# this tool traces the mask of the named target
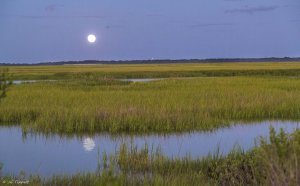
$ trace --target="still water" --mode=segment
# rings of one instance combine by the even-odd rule
[[[12,83],[16,85],[24,84],[33,83],[42,82],[46,82],[57,81],[55,80],[13,80]]]
[[[161,80],[166,79],[168,78],[136,78],[134,79],[116,79],[118,80],[128,82],[132,82],[136,83],[141,82],[139,83],[149,82]],[[16,85],[25,84],[32,83],[45,82],[58,81],[56,80],[15,80],[11,82]]]
[[[130,82],[138,83],[139,82],[143,83],[144,82],[149,82],[161,80],[168,79],[166,78],[131,78],[127,79],[121,79],[121,81]]]
[[[11,174],[18,175],[20,171],[24,171],[28,174],[38,174],[45,177],[55,174],[73,174],[79,172],[95,171],[97,166],[98,159],[102,160],[101,156],[104,152],[111,154],[115,153],[119,146],[124,143],[137,145],[141,149],[146,143],[153,149],[160,147],[164,155],[171,157],[182,157],[189,154],[192,158],[203,157],[215,152],[219,149],[224,156],[237,145],[246,151],[255,146],[255,142],[259,136],[267,137],[269,132],[269,127],[273,126],[277,131],[281,128],[290,133],[300,126],[300,122],[287,122],[269,121],[260,123],[248,124],[238,124],[229,128],[218,129],[212,132],[198,132],[181,134],[159,135],[129,136],[125,135],[119,136],[112,136],[108,134],[100,134],[92,136],[77,136],[69,137],[56,135],[46,136],[42,134],[27,134],[25,138],[21,128],[15,127],[0,127],[0,160],[4,165],[2,172],[4,175]]]

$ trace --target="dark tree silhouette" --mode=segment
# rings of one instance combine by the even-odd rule
[[[8,89],[9,85],[13,84],[12,83],[10,80],[8,73],[8,69],[4,69],[0,71],[0,99],[4,98],[5,96],[6,98],[7,87]]]

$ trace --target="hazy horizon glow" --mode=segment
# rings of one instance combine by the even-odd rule
[[[168,0],[132,0],[117,2],[106,0],[101,1],[93,0],[84,1],[76,0],[61,1],[57,0],[46,0],[42,1],[30,0],[25,1],[19,0],[1,0],[0,5],[0,63],[30,63],[54,61],[105,60],[156,59],[192,59],[215,58],[250,58],[273,57],[300,57],[300,0],[205,0],[201,1],[195,0],[180,1]],[[92,33],[97,36],[97,40],[94,44],[87,43],[87,36]]]

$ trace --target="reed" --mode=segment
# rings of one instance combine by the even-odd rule
[[[13,79],[31,79],[35,80],[44,79],[71,79],[79,74],[82,75],[93,75],[99,77],[122,78],[136,78],[181,77],[212,77],[219,76],[217,77],[240,76],[288,76],[299,77],[300,67],[300,62],[253,62],[249,63],[193,63],[171,64],[142,64],[120,65],[69,65],[37,66],[16,66],[0,67],[0,69],[5,68],[10,68],[10,74],[14,75]]]
[[[211,130],[221,127],[229,126],[235,123],[265,120],[300,120],[300,79],[296,78],[274,77],[216,77],[213,78],[173,79],[144,83],[127,83],[114,80],[93,81],[75,80],[36,83],[32,84],[14,85],[10,87],[9,95],[0,102],[0,123],[5,124],[13,124],[43,132],[72,133],[82,132],[86,133],[105,132],[117,133],[122,132],[130,133],[169,132],[179,132],[199,130]]]

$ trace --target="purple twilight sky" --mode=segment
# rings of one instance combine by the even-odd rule
[[[0,62],[29,63],[53,61],[94,59],[101,60],[160,59],[223,58],[252,57],[300,57],[300,0],[188,0],[184,1],[174,0],[128,0],[124,1],[106,0],[1,0],[0,5]],[[97,35],[97,41],[93,44],[87,43],[86,36],[91,33]]]

